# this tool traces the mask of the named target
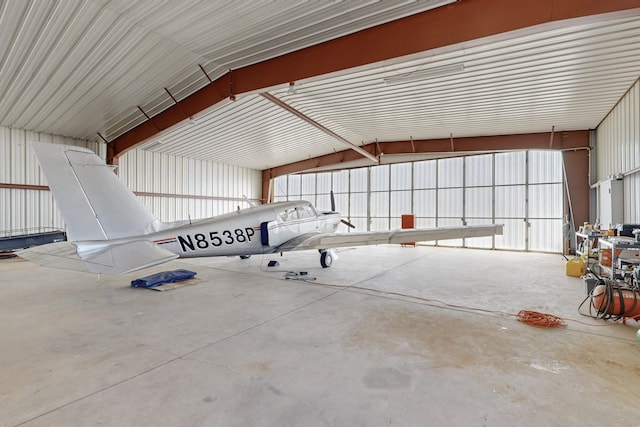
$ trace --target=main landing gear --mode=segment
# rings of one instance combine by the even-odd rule
[[[327,250],[319,250],[320,254],[320,263],[322,267],[323,268],[327,268],[331,266],[333,261],[338,259],[337,253],[336,253],[334,249],[329,249]]]

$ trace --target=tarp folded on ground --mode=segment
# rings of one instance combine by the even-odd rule
[[[162,272],[141,278],[131,281],[131,287],[141,287],[148,288],[157,286],[168,283],[173,283],[191,279],[198,273],[192,271],[181,269]]]

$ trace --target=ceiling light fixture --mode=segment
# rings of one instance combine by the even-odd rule
[[[287,92],[288,95],[296,95],[297,93],[297,91],[295,87],[295,82],[290,82],[289,84],[289,88]]]
[[[460,73],[464,71],[464,64],[454,64],[445,66],[426,69],[419,70],[407,73],[399,74],[383,78],[384,82],[391,85],[395,84],[399,84],[423,80],[431,78],[456,74]]]

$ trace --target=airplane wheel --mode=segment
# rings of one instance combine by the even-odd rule
[[[321,257],[320,259],[321,265],[323,268],[327,268],[331,266],[333,259],[333,258],[330,253],[331,252],[326,251],[321,253]]]
[[[240,255],[240,257],[239,255],[240,259],[248,259],[252,256],[250,255]]]

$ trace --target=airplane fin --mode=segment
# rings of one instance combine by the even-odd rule
[[[108,240],[146,234],[154,231],[154,223],[159,222],[140,202],[136,197],[100,158],[88,148],[66,145],[32,142],[31,145],[38,159],[58,207],[66,224],[71,241],[100,240]]]
[[[90,252],[85,255],[79,255],[77,246],[69,242],[62,242],[33,247],[16,253],[20,257],[31,261],[43,266],[92,273],[100,273],[116,275],[123,274],[167,262],[179,257],[173,253],[159,247],[150,241],[142,240],[138,240],[117,244],[108,244],[101,248]]]

